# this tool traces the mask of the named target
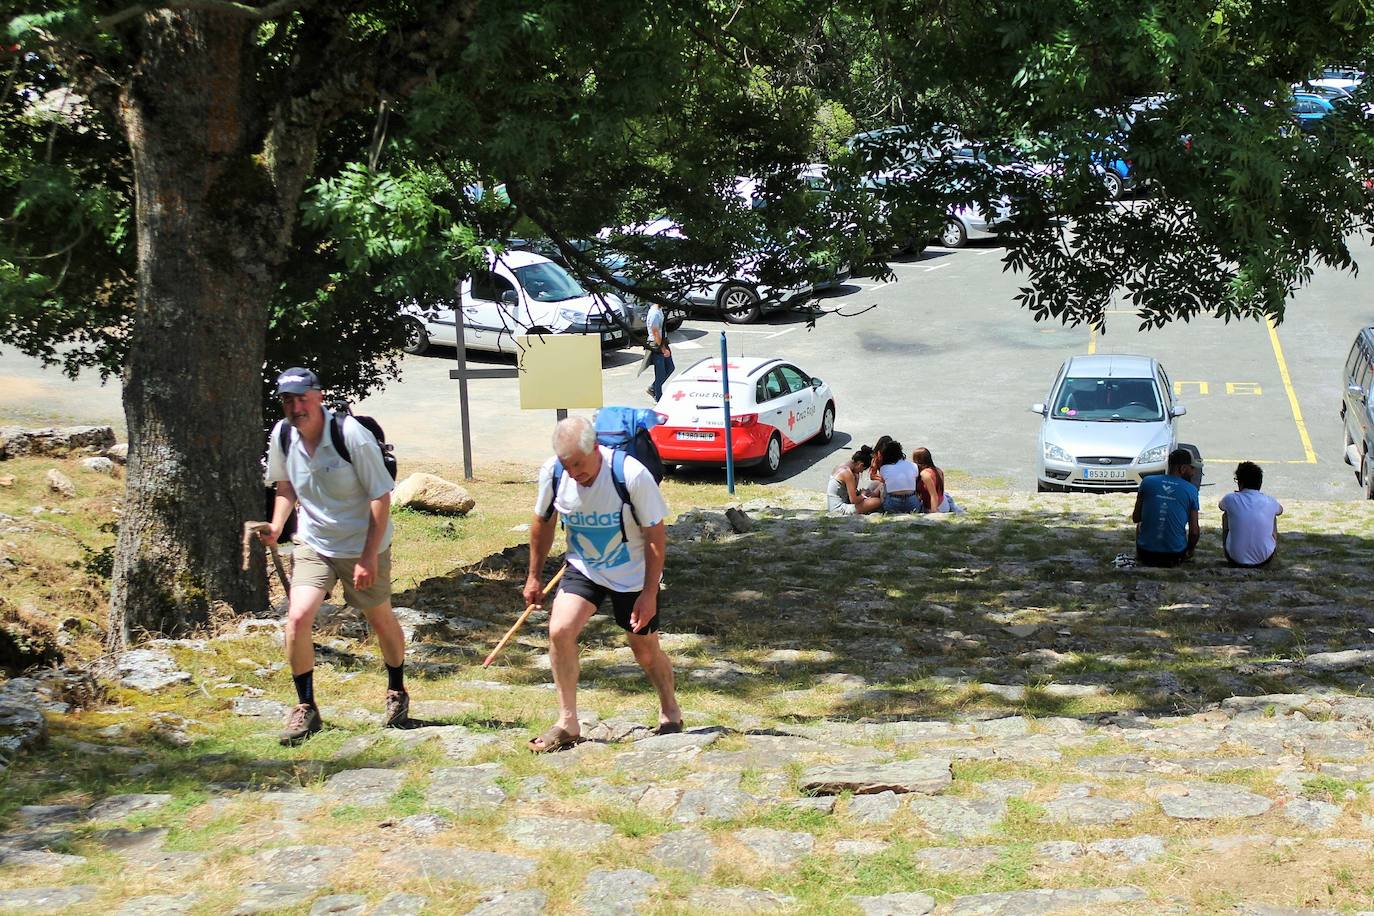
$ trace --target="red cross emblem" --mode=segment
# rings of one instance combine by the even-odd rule
[[[789,431],[793,430],[796,422],[795,414],[790,410],[787,422],[789,427]]]
[[[686,392],[679,388],[672,396],[673,401],[679,401],[686,396]]]

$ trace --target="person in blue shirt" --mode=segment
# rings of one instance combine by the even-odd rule
[[[1188,450],[1179,448],[1169,453],[1167,474],[1142,478],[1131,519],[1137,525],[1136,548],[1137,562],[1142,566],[1165,567],[1176,566],[1191,557],[1200,537],[1198,488],[1191,482],[1194,476],[1193,458]]]

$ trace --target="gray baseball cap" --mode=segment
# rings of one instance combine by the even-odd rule
[[[278,376],[276,386],[278,395],[291,394],[297,395],[313,389],[318,391],[322,387],[317,375],[311,370],[297,367],[288,369]]]

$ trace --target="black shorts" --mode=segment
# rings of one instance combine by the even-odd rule
[[[1223,552],[1230,568],[1242,568],[1255,569],[1267,567],[1275,557],[1277,551],[1272,552],[1267,558],[1259,563],[1253,564],[1248,564],[1242,563],[1234,559],[1223,544]]]
[[[1142,566],[1167,568],[1178,566],[1188,559],[1189,555],[1187,551],[1177,553],[1152,551],[1141,547],[1137,545],[1136,552],[1137,563]]]
[[[559,590],[578,596],[592,603],[599,611],[605,598],[609,595],[616,623],[623,629],[636,635],[644,635],[657,632],[662,617],[663,593],[660,589],[657,603],[658,611],[649,623],[638,631],[631,631],[630,620],[634,606],[641,592],[618,592],[592,581],[574,566],[569,563],[559,585]]]

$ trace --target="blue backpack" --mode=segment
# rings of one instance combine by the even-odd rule
[[[636,524],[640,522],[626,483],[624,467],[626,456],[633,457],[645,467],[657,483],[664,477],[664,466],[648,431],[663,421],[663,417],[651,409],[612,406],[599,409],[594,418],[597,443],[612,450],[611,462],[612,482],[622,503],[620,526],[622,538],[626,537],[623,515],[623,506],[628,505]],[[553,467],[550,505],[543,515],[546,520],[553,516],[564,468],[560,460],[556,459]]]

